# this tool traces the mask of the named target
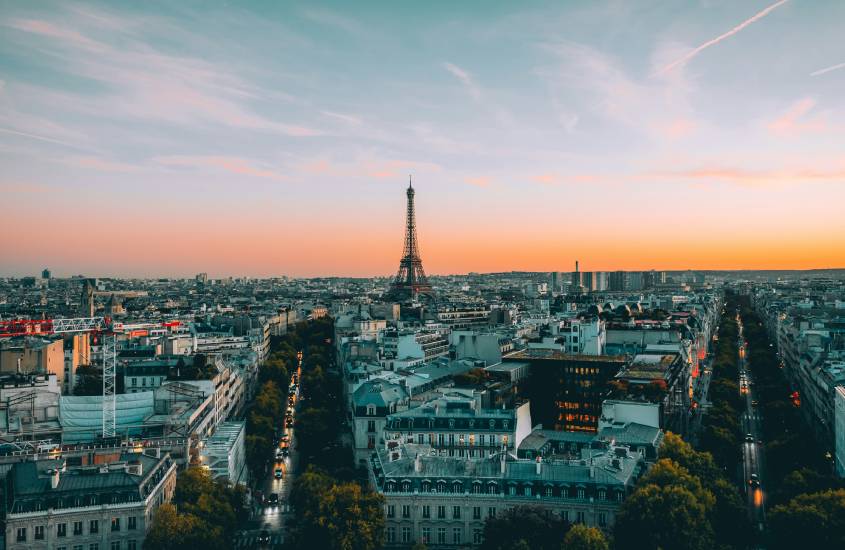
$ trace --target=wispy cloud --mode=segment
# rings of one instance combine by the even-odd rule
[[[749,186],[781,185],[803,183],[845,183],[845,167],[833,167],[824,169],[806,168],[791,169],[785,168],[770,170],[757,170],[738,167],[713,165],[674,171],[662,171],[652,172],[643,176],[674,180],[679,180],[689,182],[718,182]]]
[[[712,39],[707,41],[693,49],[683,56],[660,69],[659,74],[666,73],[686,64],[696,56],[705,50],[738,33],[750,25],[765,17],[774,10],[786,3],[790,0],[779,0],[728,31]]]
[[[688,100],[688,96],[693,88],[683,75],[675,75],[671,78],[639,78],[624,67],[618,59],[585,44],[568,41],[541,44],[543,49],[555,55],[560,63],[535,69],[536,74],[549,83],[553,92],[569,100],[559,99],[554,100],[568,105],[575,103],[574,107],[590,111],[617,124],[622,124],[633,130],[661,140],[674,139],[681,135],[688,135],[700,126],[696,120],[696,115]],[[580,120],[576,118],[563,119],[572,122],[571,126],[563,125],[569,130]]]
[[[834,71],[845,68],[845,63],[840,63],[835,65],[824,68],[810,73],[810,76],[814,77],[818,76]]]
[[[462,83],[469,94],[476,101],[481,98],[481,92],[479,87],[478,87],[469,73],[460,67],[446,61],[443,66],[446,70],[458,79]]]
[[[402,159],[384,159],[363,157],[349,162],[338,162],[325,158],[320,158],[301,163],[297,169],[300,173],[312,176],[316,175],[337,178],[346,178],[406,180],[409,173],[422,174],[441,173],[442,167],[434,163]]]
[[[168,167],[183,167],[203,170],[207,169],[220,170],[240,175],[278,180],[287,180],[287,177],[268,168],[259,167],[255,161],[243,158],[231,156],[188,156],[176,155],[174,156],[160,156],[153,159],[157,164]]]
[[[319,112],[325,116],[330,117],[347,123],[353,125],[358,125],[362,124],[362,120],[360,117],[353,115],[340,113],[329,111],[322,111]]]
[[[477,177],[468,177],[464,178],[464,182],[470,185],[483,188],[490,186],[492,182],[492,178],[484,176]]]
[[[805,132],[814,132],[826,130],[827,125],[825,119],[820,115],[813,117],[807,116],[816,105],[816,101],[812,98],[807,97],[794,102],[783,114],[767,125],[770,132],[782,136],[793,136]]]
[[[18,30],[40,36],[53,42],[54,48],[49,54],[59,61],[61,70],[98,82],[105,89],[96,98],[80,97],[78,106],[102,116],[157,120],[182,125],[202,123],[273,132],[295,137],[322,136],[322,131],[303,125],[275,120],[259,114],[248,106],[250,102],[260,99],[262,92],[239,77],[222,63],[212,63],[196,57],[168,55],[159,51],[148,42],[136,40],[134,33],[120,33],[120,28],[108,15],[109,29],[119,33],[115,46],[91,38],[62,22],[32,19],[11,21],[8,25]],[[87,19],[97,16],[85,11]]]
[[[545,185],[587,184],[610,182],[612,177],[604,174],[571,174],[549,173],[528,176],[529,181]]]
[[[103,172],[133,172],[139,170],[139,166],[98,157],[90,156],[75,156],[68,157],[63,161],[70,165],[82,168]]]
[[[58,39],[63,41],[88,50],[97,51],[102,51],[106,48],[103,44],[91,39],[75,30],[56,25],[48,21],[29,19],[14,19],[6,25],[17,30],[39,35],[44,37]]]
[[[73,143],[31,133],[14,130],[6,128],[0,128],[0,133],[3,133],[15,135],[37,140],[76,148],[77,147]]]
[[[366,30],[359,22],[354,19],[325,8],[308,8],[301,11],[301,13],[305,18],[317,23],[339,29],[347,33],[358,36],[365,34]]]

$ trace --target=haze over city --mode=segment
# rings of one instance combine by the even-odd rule
[[[48,264],[60,275],[186,276],[201,270],[213,275],[369,276],[394,274],[402,245],[404,193],[409,173],[414,176],[421,255],[430,274],[522,270],[570,270],[577,258],[585,269],[807,269],[845,266],[845,165],[843,161],[845,54],[841,47],[842,2],[648,2],[390,3],[44,3],[4,2],[0,14],[0,173],[2,275],[26,275]]]

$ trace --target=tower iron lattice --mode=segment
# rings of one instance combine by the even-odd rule
[[[414,201],[415,193],[409,176],[409,186],[406,191],[407,199],[406,222],[403,255],[400,261],[398,272],[391,285],[390,295],[396,298],[413,298],[420,294],[429,294],[433,291],[425,274],[419,252],[416,229]]]

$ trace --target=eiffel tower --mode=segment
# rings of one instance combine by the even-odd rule
[[[403,299],[411,299],[420,294],[429,294],[433,291],[424,272],[418,248],[415,219],[414,200],[415,193],[409,175],[409,186],[406,192],[407,198],[406,224],[403,255],[397,274],[391,285],[389,295],[394,298]]]

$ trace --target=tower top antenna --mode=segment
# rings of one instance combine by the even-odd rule
[[[409,188],[412,188],[412,175],[409,174]]]

